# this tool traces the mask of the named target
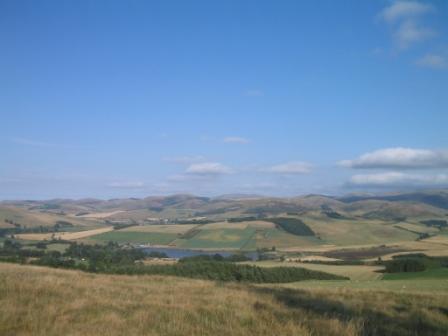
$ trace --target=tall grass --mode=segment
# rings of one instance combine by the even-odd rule
[[[266,285],[256,286],[217,283],[208,281],[156,276],[125,276],[92,274],[75,271],[52,269],[33,266],[0,263],[0,335],[215,335],[416,335],[445,335],[448,331],[448,302],[446,295],[415,295],[378,292],[366,292],[335,289],[331,290],[295,290]]]

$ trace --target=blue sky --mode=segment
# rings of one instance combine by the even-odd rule
[[[0,199],[18,199],[145,196],[154,194],[191,193],[210,196],[229,193],[252,193],[270,195],[296,195],[308,193],[337,194],[361,190],[381,190],[448,186],[448,1],[245,1],[21,1],[0,0],[0,110],[2,125],[0,136]]]

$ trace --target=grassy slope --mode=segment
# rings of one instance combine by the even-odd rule
[[[6,227],[4,228],[14,227],[4,222],[6,221],[4,219],[13,221],[29,228],[33,227],[46,226],[51,226],[55,225],[57,221],[67,221],[80,228],[85,227],[89,228],[97,227],[102,225],[100,222],[96,221],[64,216],[50,213],[46,213],[35,211],[30,211],[22,208],[9,206],[0,206],[0,227]]]
[[[0,263],[0,335],[7,335],[182,335],[313,335],[408,335],[410,329],[421,335],[445,335],[448,331],[448,316],[442,312],[448,309],[447,295],[443,293],[431,294],[406,294],[372,291],[359,291],[351,289],[293,289],[280,286],[248,286],[232,284],[225,285],[204,281],[155,276],[144,276],[140,277],[96,275],[79,272]]]
[[[191,238],[186,240],[180,239],[174,243],[178,246],[185,248],[221,248],[240,249],[250,240],[255,233],[256,229],[248,227],[244,229],[220,229],[202,230]]]
[[[387,244],[402,241],[414,241],[419,235],[395,227],[390,223],[377,220],[343,220],[326,218],[321,216],[311,216],[302,220],[314,230],[323,240],[329,244],[334,244],[339,246],[343,246],[367,244]]]

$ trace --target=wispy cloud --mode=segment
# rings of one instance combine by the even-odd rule
[[[350,168],[363,169],[371,169],[378,168],[382,169],[387,168],[398,169],[410,169],[433,168],[443,168],[448,167],[448,151],[423,149],[419,149],[396,147],[398,148],[389,148],[377,150],[373,152],[367,153],[362,155],[358,158],[351,160],[344,160],[339,162],[339,165]]]
[[[352,176],[349,182],[349,186],[368,187],[400,187],[405,186],[405,187],[428,186],[441,186],[448,185],[448,175],[444,174],[431,175],[411,174],[400,172],[384,172],[386,173],[366,174],[361,174]]]
[[[415,44],[426,40],[436,35],[436,31],[426,25],[422,18],[422,17],[435,11],[435,9],[432,5],[415,1],[396,1],[382,10],[378,17],[393,27],[393,37],[398,48],[402,50],[410,47]]]
[[[418,23],[410,20],[406,20],[398,28],[394,34],[394,37],[400,49],[405,49],[416,43],[424,41],[436,35],[435,31],[429,28],[425,27]]]
[[[414,17],[414,18],[430,12],[434,11],[433,6],[415,1],[396,1],[387,7],[379,14],[383,19],[391,23],[403,19],[408,19]]]
[[[246,144],[250,142],[250,140],[246,138],[237,136],[228,136],[230,137],[225,137],[223,140],[224,143],[244,144]]]
[[[38,147],[48,147],[46,148],[53,147],[57,147],[61,148],[62,147],[67,148],[72,146],[70,146],[65,145],[61,144],[53,143],[38,141],[30,139],[18,137],[13,137],[15,138],[10,138],[10,141],[17,144],[29,146]]]
[[[203,156],[199,155],[188,155],[184,156],[166,157],[162,158],[162,161],[175,164],[190,164],[204,161],[207,159]]]
[[[448,69],[448,56],[446,55],[432,54],[426,54],[426,55],[416,61],[416,64],[423,67],[427,67],[435,69]]]
[[[145,183],[140,181],[120,181],[116,182],[112,182],[108,184],[107,183],[107,187],[121,189],[139,189],[145,187]]]
[[[261,171],[265,172],[281,174],[306,174],[311,172],[313,167],[313,165],[309,163],[305,162],[288,162],[282,164],[276,165],[269,167],[261,169]]]
[[[214,162],[206,162],[204,163],[200,163],[192,164],[186,169],[186,173],[189,174],[200,175],[213,176],[229,174],[233,172],[234,171],[230,168],[220,163]]]
[[[245,97],[246,96],[253,97],[259,97],[264,96],[264,92],[262,90],[256,89],[251,89],[244,92]]]
[[[22,179],[14,178],[0,178],[0,184],[10,184],[19,183],[23,181]]]

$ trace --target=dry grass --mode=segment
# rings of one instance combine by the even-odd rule
[[[264,221],[244,221],[242,222],[238,222],[234,223],[230,222],[222,222],[206,224],[202,226],[201,225],[201,229],[206,230],[211,229],[209,230],[220,229],[240,229],[242,230],[247,228],[248,227],[264,229],[269,228],[273,228],[276,226],[273,223]]]
[[[75,232],[68,232],[46,233],[39,233],[33,234],[35,233],[25,234],[18,234],[15,236],[19,239],[28,240],[50,240],[53,238],[57,239],[70,240],[74,240],[86,238],[92,236],[106,232],[113,231],[113,227],[104,227],[104,228]]]
[[[42,226],[46,227],[55,225],[59,221],[68,221],[75,226],[84,227],[88,227],[94,225],[99,225],[99,223],[92,218],[90,220],[85,218],[71,217],[48,212],[33,211],[22,208],[10,206],[0,206],[0,226],[6,228],[14,226],[6,223],[5,220],[13,221],[19,224],[23,227],[29,228]]]
[[[381,266],[349,265],[335,265],[317,264],[288,261],[283,262],[279,261],[258,261],[256,262],[244,262],[245,264],[249,264],[258,266],[263,267],[277,267],[282,266],[307,268],[307,269],[325,272],[342,276],[348,277],[352,280],[377,280],[381,278],[383,274],[376,272],[384,268]]]
[[[417,335],[444,335],[448,328],[448,319],[445,312],[448,308],[448,302],[444,295],[409,295],[372,291],[357,291],[345,289],[293,289],[276,286],[250,286],[231,284],[225,285],[206,281],[156,276],[124,276],[96,275],[79,272],[0,263],[0,335],[210,335],[387,335],[407,335],[410,329]]]
[[[299,259],[303,261],[327,261],[329,262],[334,261],[338,261],[341,259],[327,257],[318,255],[309,255],[311,256],[306,256],[301,258],[297,258],[295,259]],[[297,260],[293,260],[291,261],[295,261]]]

